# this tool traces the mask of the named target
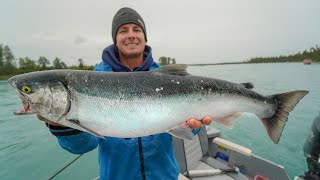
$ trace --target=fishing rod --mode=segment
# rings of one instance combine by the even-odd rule
[[[63,167],[57,171],[52,175],[48,178],[48,180],[52,180],[54,178],[63,171],[69,166],[72,164],[82,156],[84,154],[80,154],[82,155],[79,155],[72,159],[68,162]]]

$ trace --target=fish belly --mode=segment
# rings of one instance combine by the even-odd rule
[[[77,94],[77,99],[75,103],[78,119],[82,125],[104,136],[121,137],[137,137],[150,135],[164,132],[176,126],[190,118],[195,118],[200,119],[206,115],[210,115],[216,119],[229,115],[236,112],[251,112],[257,114],[266,114],[266,112],[271,110],[271,104],[269,107],[267,104],[254,102],[247,98],[234,96],[236,97],[217,94],[209,96],[192,95],[179,97],[180,96],[170,97],[159,99],[151,100],[152,98],[129,100],[118,100],[99,97],[94,97],[81,94]]]

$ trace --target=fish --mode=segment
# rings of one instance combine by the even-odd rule
[[[233,126],[235,120],[244,112],[255,114],[262,122],[272,141],[277,144],[288,119],[289,113],[304,96],[310,92],[303,90],[298,90],[265,96],[253,91],[253,83],[236,83],[214,78],[192,75],[187,72],[187,65],[175,64],[161,67],[152,71],[126,72],[102,72],[79,70],[50,70],[34,72],[13,76],[7,80],[16,90],[18,96],[22,99],[23,109],[15,111],[15,115],[37,114],[65,126],[88,132],[97,136],[104,138],[104,136],[125,138],[138,137],[167,132],[174,136],[184,139],[192,139],[194,135],[191,128],[184,122],[190,118],[200,119],[208,115],[213,117],[215,122],[229,128]]]

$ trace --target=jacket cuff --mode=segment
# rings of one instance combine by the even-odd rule
[[[51,133],[55,136],[68,136],[78,134],[84,132],[76,129],[75,129],[67,127],[58,126],[54,126],[47,123],[45,123],[46,125],[49,129]]]
[[[199,134],[199,133],[201,129],[202,128],[195,128],[197,129],[192,129],[192,132],[194,135]]]

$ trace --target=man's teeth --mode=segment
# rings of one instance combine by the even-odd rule
[[[127,46],[137,46],[137,44],[127,44]]]

